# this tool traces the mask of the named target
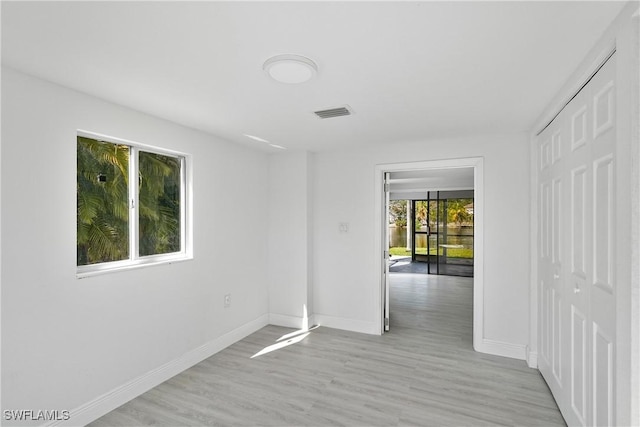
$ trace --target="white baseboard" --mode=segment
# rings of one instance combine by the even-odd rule
[[[303,329],[303,317],[292,316],[272,313],[269,313],[268,318],[268,324],[272,325],[293,328],[298,330]],[[307,320],[308,322],[307,326],[310,327],[313,325],[312,321],[314,316],[310,316]]]
[[[479,352],[522,360],[527,360],[526,353],[527,355],[526,345],[522,345],[509,343],[487,339],[485,338],[480,343],[475,345],[475,350]]]
[[[538,367],[538,354],[536,351],[532,351],[527,345],[526,350],[526,354],[527,358],[526,359],[527,363],[530,368],[537,369]]]
[[[84,426],[156,386],[238,341],[255,332],[268,324],[268,315],[266,314],[225,334],[220,337],[192,350],[177,358],[110,391],[70,411],[70,419],[63,421],[56,421],[44,425],[48,427],[59,426]]]
[[[342,318],[319,314],[314,314],[314,320],[316,325],[339,329],[368,334],[379,335],[379,326],[374,322],[370,322],[358,320]]]

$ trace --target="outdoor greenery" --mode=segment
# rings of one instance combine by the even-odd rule
[[[447,204],[447,223],[451,224],[454,223],[458,226],[462,226],[468,224],[473,224],[473,213],[468,211],[467,206],[473,204],[473,199],[448,199]]]
[[[390,202],[389,207],[389,212],[393,222],[398,227],[405,227],[407,224],[407,201],[397,200]]]
[[[84,265],[102,262],[122,260],[129,258],[129,223],[128,180],[129,146],[99,142],[88,138],[78,137],[77,146],[77,265]]]
[[[129,226],[130,217],[129,190],[129,164],[131,149],[126,145],[103,142],[79,136],[77,140],[77,266],[129,259]],[[140,151],[138,178],[139,256],[180,251],[180,159],[174,157]]]
[[[473,215],[473,198],[453,198],[438,201],[416,200],[414,204],[415,212],[415,231],[424,231],[428,230],[432,233],[438,233],[442,240],[437,243],[433,242],[428,254],[435,255],[443,255],[446,250],[446,257],[473,259],[473,249],[469,244],[468,239],[473,239],[472,235],[467,237],[469,226],[472,233],[474,220]],[[389,209],[390,221],[395,225],[394,236],[401,229],[406,229],[410,215],[407,211],[408,202],[404,200],[390,201]],[[401,245],[406,243],[404,237],[405,231],[401,231],[401,240],[392,239],[397,246],[390,248],[390,254],[400,256],[411,256],[411,250]],[[424,242],[415,248],[416,254],[427,255],[427,247],[421,247]],[[435,248],[442,243],[452,245],[465,244],[466,247],[444,247]],[[415,239],[426,238],[425,234],[415,235]]]
[[[447,248],[447,257],[454,258],[473,258],[473,248]],[[388,250],[391,255],[402,256],[411,256],[411,250],[404,247],[392,247]],[[416,254],[427,255],[427,248],[416,248]],[[432,255],[436,255],[436,248],[431,248],[429,254]],[[442,247],[440,250],[440,255],[442,255]]]
[[[139,178],[140,182],[139,189],[139,234],[140,256],[176,252],[180,250],[180,159],[155,153],[139,152]]]
[[[473,204],[473,199],[468,198],[464,199],[448,199],[446,206],[447,215],[446,224],[455,224],[459,226],[468,225],[473,225],[473,213],[468,211],[467,206]],[[440,203],[438,209],[436,201],[431,201],[431,208],[428,213],[428,203],[425,199],[415,202],[415,213],[416,229],[418,230],[429,223],[432,227],[436,225],[439,217],[442,224],[444,213],[444,203]],[[395,200],[390,202],[389,209],[390,217],[396,227],[404,227],[408,225],[407,200]],[[429,217],[427,220],[427,211]]]

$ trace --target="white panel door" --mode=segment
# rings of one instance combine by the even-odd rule
[[[591,213],[592,197],[592,175],[590,163],[591,159],[592,139],[590,126],[592,111],[589,101],[591,86],[586,86],[564,110],[563,122],[568,133],[567,177],[569,185],[568,198],[568,213],[565,234],[567,244],[569,264],[564,286],[564,290],[567,297],[568,322],[567,359],[566,367],[568,371],[567,386],[568,409],[562,411],[568,424],[584,426],[589,424],[589,414],[590,400],[588,391],[590,378],[589,369],[591,365],[589,323],[589,288],[588,283],[590,259],[589,254],[593,244],[591,230],[593,222]]]
[[[555,120],[541,136],[541,142],[539,148],[539,157],[540,239],[539,243],[540,251],[539,257],[541,298],[542,298],[541,329],[543,330],[539,366],[555,396],[562,395],[564,370],[563,360],[567,351],[563,348],[565,340],[563,328],[567,318],[563,304],[565,304],[562,286],[563,260],[564,256],[562,252],[563,244],[562,237],[565,206],[563,169],[565,162],[564,143],[565,135],[561,123]]]
[[[592,202],[591,206],[593,222],[591,231],[593,238],[593,243],[590,249],[591,264],[590,291],[590,303],[592,375],[590,393],[592,401],[591,414],[591,423],[598,426],[617,425],[614,416],[614,371],[616,326],[616,280],[614,276],[616,259],[616,237],[614,218],[616,217],[615,170],[616,165],[615,158],[616,135],[615,124],[615,54],[591,81],[590,102],[593,110],[592,133],[593,137],[591,166],[593,175]]]
[[[614,413],[615,401],[614,389],[615,327],[615,219],[615,55],[613,55],[580,92],[539,136],[539,210],[540,348],[539,367],[553,394],[569,426],[615,425]]]

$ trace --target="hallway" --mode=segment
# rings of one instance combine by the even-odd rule
[[[451,339],[460,340],[461,345],[472,347],[473,307],[473,279],[467,277],[443,276],[422,274],[392,273],[390,281],[390,323],[392,332],[397,329],[417,329],[422,334],[426,333],[441,336],[445,336]]]

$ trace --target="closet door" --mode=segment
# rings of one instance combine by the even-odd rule
[[[590,392],[592,403],[589,413],[591,424],[599,426],[615,425],[614,412],[615,405],[614,384],[614,366],[616,346],[616,280],[615,276],[616,264],[616,226],[614,220],[616,216],[615,171],[616,166],[615,91],[615,54],[596,75],[591,82],[591,105],[593,109],[593,117],[591,127],[593,138],[590,167],[593,175],[591,214],[593,221],[591,225],[592,243],[589,248],[590,256],[590,306],[589,304],[591,345],[590,353],[592,358]]]
[[[540,233],[539,248],[540,308],[540,369],[569,425],[614,425],[615,398],[614,394],[615,326],[616,317],[615,306],[615,207],[615,58],[614,54],[539,137],[539,217]]]
[[[568,378],[567,409],[561,408],[568,424],[584,426],[590,424],[588,415],[590,406],[589,389],[591,358],[589,325],[590,277],[590,256],[593,246],[592,231],[593,223],[592,206],[593,185],[591,165],[591,151],[593,143],[591,128],[592,116],[592,108],[590,104],[590,85],[583,89],[565,109],[563,119],[568,131],[568,146],[567,167],[569,188],[568,194],[569,208],[567,212],[565,236],[569,271],[563,284],[567,300],[567,364]]]
[[[558,118],[540,135],[541,141],[539,148],[539,224],[540,228],[539,239],[539,253],[541,312],[541,335],[539,367],[556,399],[564,395],[565,378],[565,367],[563,362],[566,357],[566,292],[563,288],[563,284],[566,279],[563,266],[564,255],[562,251],[566,217],[566,202],[564,197],[566,152],[566,132]]]

